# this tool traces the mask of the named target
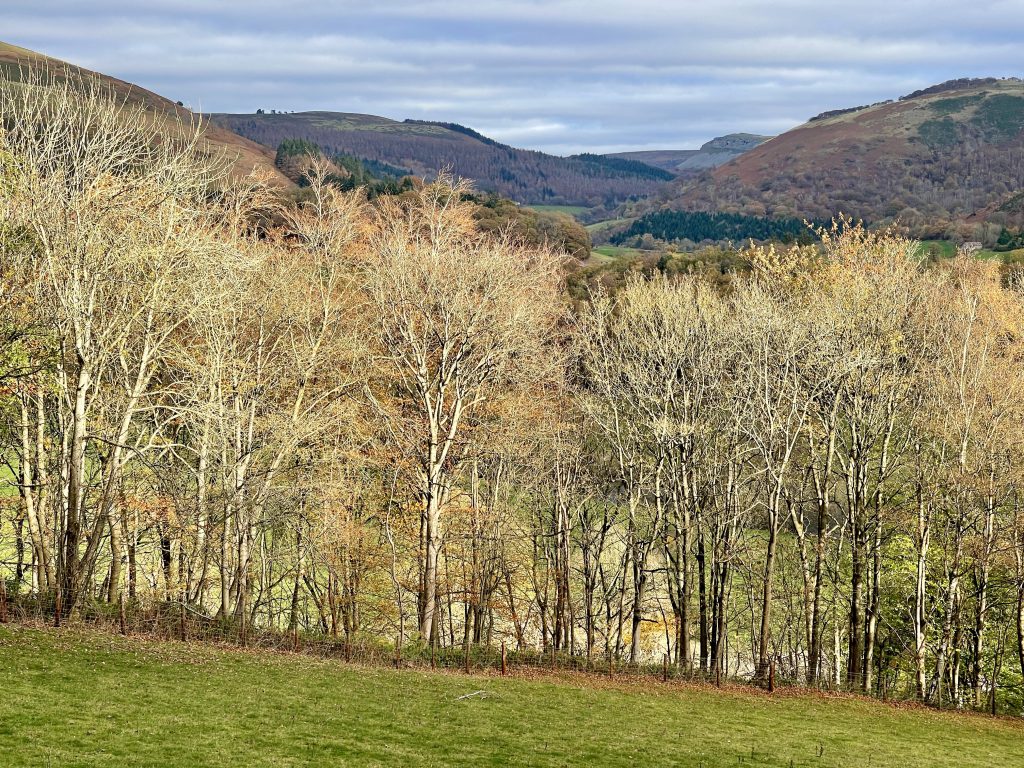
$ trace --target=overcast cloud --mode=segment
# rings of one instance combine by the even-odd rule
[[[894,97],[953,77],[1024,75],[1024,0],[958,2],[903,0],[844,2],[713,0],[674,2],[647,0],[513,0],[282,2],[255,0],[90,0],[3,0],[3,40],[127,80],[204,111],[251,112],[258,108],[301,111],[319,109],[460,122],[506,143],[558,153],[695,147],[712,137],[730,132],[779,133],[820,112]]]

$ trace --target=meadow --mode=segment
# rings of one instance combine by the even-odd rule
[[[7,766],[71,766],[528,765],[535,766],[600,765],[761,766],[838,766],[965,767],[1021,764],[1024,759],[1024,726],[1017,720],[895,706],[857,697],[837,697],[790,691],[772,695],[745,687],[722,688],[639,679],[513,671],[510,677],[370,668],[290,654],[222,649],[212,645],[122,637],[82,628],[47,629],[0,626],[0,764]]]

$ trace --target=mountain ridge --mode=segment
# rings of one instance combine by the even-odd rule
[[[599,156],[581,155],[562,157],[506,145],[457,123],[407,119],[403,121],[373,115],[318,110],[305,112],[209,113],[210,121],[270,148],[290,139],[302,139],[320,146],[327,155],[346,155],[403,168],[428,178],[447,168],[457,175],[472,180],[482,191],[495,193],[524,204],[560,204],[613,207],[625,201],[645,197],[657,191],[673,175],[651,165],[642,167],[611,163]]]
[[[675,181],[659,205],[676,209],[735,212],[751,215],[826,219],[841,212],[874,223],[899,221],[918,234],[941,235],[974,217],[974,223],[989,222],[996,226],[1019,223],[1020,215],[1000,208],[1000,202],[1018,194],[1024,181],[1024,81],[1016,79],[965,78],[926,88],[895,100],[824,113],[697,177]]]
[[[605,156],[640,161],[679,174],[715,168],[728,162],[770,139],[772,137],[740,132],[713,138],[695,150],[644,150],[610,153]]]

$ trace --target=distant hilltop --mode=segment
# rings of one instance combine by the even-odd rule
[[[611,157],[639,161],[678,174],[686,174],[716,168],[730,161],[770,139],[772,137],[746,133],[734,133],[712,139],[696,150],[650,150],[614,153],[606,156]]]
[[[285,141],[310,141],[327,154],[352,156],[363,162],[405,169],[414,175],[429,178],[447,167],[460,177],[472,180],[480,191],[493,192],[523,204],[555,204],[587,206],[612,205],[651,194],[676,174],[647,164],[587,154],[564,157],[508,146],[459,123],[408,119],[401,121],[374,115],[325,111],[287,112],[261,110],[254,114],[208,114],[211,122],[274,150]]]
[[[1001,83],[1024,83],[1022,79],[1015,77],[1009,77],[1001,78],[990,77],[986,78],[961,78],[949,80],[939,84],[915,91],[909,94],[900,97],[899,101],[905,101],[925,96],[953,91],[974,89]]]
[[[970,228],[971,239],[989,239],[992,232],[976,232],[977,227],[1020,227],[1024,222],[1020,201],[1024,186],[1024,79],[988,77],[951,80],[876,104],[828,111],[695,177],[682,174],[655,205],[676,210],[729,212],[758,216],[826,220],[841,212],[877,225],[896,221],[920,237],[957,237],[963,223]]]

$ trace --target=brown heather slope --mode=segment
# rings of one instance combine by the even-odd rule
[[[1024,80],[989,80],[953,81],[889,102],[820,117],[766,142],[696,180],[681,181],[663,202],[668,208],[729,211],[759,215],[827,218],[841,212],[876,223],[898,219],[919,234],[940,234],[964,221],[1020,225],[1020,206],[1006,205],[1024,186]]]
[[[7,77],[18,77],[22,68],[42,68],[59,71],[66,68],[74,74],[89,77],[95,77],[117,94],[130,102],[140,103],[157,115],[166,115],[187,125],[200,118],[190,111],[159,95],[138,86],[113,77],[91,71],[8,43],[0,42],[0,74]],[[283,187],[292,187],[292,183],[274,167],[275,154],[269,149],[210,122],[205,122],[203,136],[212,151],[221,152],[232,161],[233,172],[243,176],[256,168],[271,173],[274,180]]]

